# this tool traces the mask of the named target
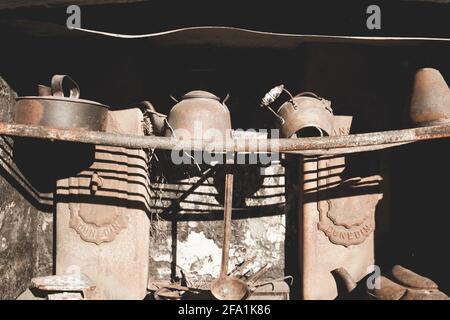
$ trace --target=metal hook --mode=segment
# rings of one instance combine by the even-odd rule
[[[226,102],[226,100],[227,102],[230,97],[229,93],[228,92],[222,102],[222,104],[225,104]]]

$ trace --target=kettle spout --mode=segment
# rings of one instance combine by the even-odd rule
[[[336,281],[338,288],[338,292],[340,287],[345,290],[347,294],[351,292],[356,288],[357,284],[356,282],[351,276],[345,268],[341,267],[333,270],[331,272]]]
[[[50,87],[43,85],[38,85],[38,96],[50,96],[52,95],[52,91]]]
[[[153,135],[154,134],[159,136],[164,134],[166,115],[157,112],[153,105],[148,101],[143,101],[138,105],[143,108],[144,118],[148,118],[150,121],[152,128]]]

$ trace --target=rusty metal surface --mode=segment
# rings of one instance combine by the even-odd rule
[[[148,129],[149,132],[156,135],[164,135],[164,132],[167,116],[157,112],[156,111],[155,107],[148,101],[143,101],[138,104],[143,108],[144,116],[144,118],[148,116],[149,117],[150,127],[152,127]]]
[[[320,135],[330,135],[333,129],[333,117],[331,107],[331,102],[312,93],[306,92],[295,96],[292,101],[285,102],[278,110],[278,115],[284,119],[284,123],[279,124],[281,136],[285,138],[289,138],[293,136],[297,137],[301,137],[301,135],[296,133],[307,128],[319,128],[322,134]]]
[[[421,276],[414,272],[399,265],[395,265],[392,269],[392,275],[396,281],[400,284],[410,288],[430,289],[430,290],[438,288],[438,285],[432,280],[428,278]]]
[[[229,172],[225,175],[225,188],[224,211],[224,227],[222,251],[222,257],[219,277],[211,282],[211,292],[218,300],[241,300],[249,295],[248,285],[243,281],[236,277],[228,276],[228,271],[229,251],[231,235],[232,207],[233,179],[233,173]]]
[[[349,292],[353,291],[356,288],[357,284],[353,279],[346,269],[342,267],[340,267],[331,271],[332,274],[342,280],[346,290]]]
[[[38,96],[18,97],[14,108],[15,122],[20,124],[35,125],[57,128],[73,129],[76,128],[85,130],[104,131],[107,117],[108,107],[93,101],[79,99],[79,95],[80,91],[78,85],[68,75],[54,75],[52,79],[51,93],[48,87],[40,85],[38,87]],[[63,84],[64,78],[70,85],[70,97],[64,97]]]
[[[57,275],[38,277],[31,279],[32,286],[38,289],[46,291],[78,291],[93,290],[97,287],[95,285],[89,278],[82,274],[72,274],[68,275]]]
[[[340,156],[325,156],[323,157],[304,157],[300,162],[300,185],[303,189],[299,196],[299,250],[301,286],[301,296],[306,300],[325,299],[333,299],[337,297],[339,289],[335,279],[335,274],[342,276],[339,270],[345,269],[352,278],[358,281],[366,275],[368,266],[374,264],[374,235],[375,209],[381,193],[379,182],[379,177],[369,170],[370,174],[360,171],[352,172],[352,168],[361,167],[361,160],[350,165],[347,158]],[[335,116],[333,134],[344,134],[350,131],[352,118],[348,116]],[[344,286],[350,287],[352,283],[344,283]]]
[[[64,293],[49,294],[48,296],[48,300],[84,300],[81,294],[80,293],[76,293],[62,292]]]
[[[450,300],[450,298],[438,288],[437,284],[431,280],[401,266],[396,265],[391,269],[391,274],[378,276],[373,283],[374,288],[369,289],[368,285],[368,281],[373,281],[369,278],[363,278],[358,284],[344,267],[332,271],[338,283],[343,283],[344,289],[339,298],[350,298],[384,300]],[[409,285],[401,283],[406,278]],[[401,281],[396,278],[400,277]]]
[[[247,260],[246,260],[235,268],[230,274],[232,276],[236,276],[240,274],[251,264],[256,260],[257,256],[254,256]]]
[[[281,137],[288,138],[294,138],[305,137],[304,132],[300,133],[300,131],[308,130],[312,129],[315,133],[319,132],[319,136],[329,136],[333,130],[333,112],[331,108],[331,102],[311,92],[304,92],[296,95],[295,98],[282,84],[273,88],[265,94],[261,101],[260,106],[265,107],[275,115],[278,119],[277,126],[280,130]],[[290,100],[281,105],[276,113],[270,106],[284,91],[290,96]],[[315,134],[307,136],[317,136]]]
[[[439,290],[438,285],[432,280],[416,273],[406,268],[396,264],[392,269],[390,275],[386,276],[383,275],[378,278],[379,286],[367,292],[370,297],[380,300],[450,300],[450,298],[446,294]]]
[[[229,248],[230,244],[231,234],[232,208],[233,186],[233,173],[227,173],[225,177],[225,188],[224,211],[224,229],[222,250],[221,271],[221,276],[226,276],[228,273]]]
[[[278,281],[280,282],[275,282],[271,285],[267,285],[258,287],[247,300],[289,300],[290,293],[290,289],[288,284],[283,281]]]
[[[147,157],[143,150],[130,149],[97,145],[95,149],[94,159],[90,166],[70,177],[58,180],[56,195],[56,274],[63,275],[73,266],[78,266],[80,270],[96,283],[98,289],[88,299],[141,299],[145,297],[148,281],[149,259],[150,216],[148,208],[150,196]],[[143,134],[142,122],[143,118],[140,109],[127,109],[110,112],[107,131],[126,133]]]
[[[151,115],[150,119],[153,127],[156,128],[155,132],[170,137],[185,139],[208,139],[223,140],[230,137],[231,133],[231,119],[229,111],[225,104],[225,99],[222,103],[219,98],[210,92],[198,90],[194,90],[187,93],[183,96],[181,101],[177,102],[172,108],[167,116],[157,113],[151,103],[145,101],[142,103]]]
[[[289,281],[289,284],[292,285],[293,281],[293,277],[291,276],[285,276],[283,277],[279,277],[281,278],[267,280],[256,283],[248,281],[247,282],[248,288],[249,286],[250,295],[252,295],[258,288],[266,286],[270,286],[274,287],[276,283],[280,282],[284,282]]]
[[[44,85],[38,85],[38,96],[51,96],[52,94],[51,89],[52,88]]]
[[[408,289],[406,293],[401,299],[402,300],[450,300],[450,297],[449,297],[444,293],[438,290],[416,290]]]
[[[156,300],[199,300],[197,299],[208,300],[214,298],[211,294],[210,290],[205,287],[197,287],[189,285],[182,285],[168,281],[151,281],[148,288],[151,293],[153,293],[153,298]]]
[[[235,299],[256,300],[289,300],[290,285],[292,285],[293,277],[287,276],[274,279],[268,279],[255,283],[256,279],[260,277],[267,269],[267,265],[255,272],[251,273],[251,277],[245,277],[249,272],[243,272],[248,264],[244,263],[253,261],[257,257],[253,257],[243,263],[245,264],[237,266],[230,274],[235,276],[242,280],[242,284],[246,284],[247,290],[243,290],[241,295]],[[152,293],[155,300],[198,300],[196,299],[208,300],[214,298],[206,282],[182,285],[178,282],[174,282],[161,280],[149,280],[148,290]],[[285,280],[290,280],[288,284]]]
[[[208,130],[213,134],[212,130],[218,133],[220,140],[224,139],[231,134],[231,121],[230,114],[227,107],[223,103],[219,102],[219,98],[211,93],[204,91],[197,90],[186,93],[183,97],[181,101],[174,106],[171,110],[168,117],[168,122],[172,128],[166,128],[165,136],[170,137],[174,135],[172,129],[178,132],[177,137],[188,139],[207,139]],[[214,135],[208,138],[218,139]]]
[[[326,176],[319,179],[323,184],[328,185],[338,184],[334,189],[332,194],[325,190],[321,200],[319,200],[319,219],[318,228],[325,233],[331,242],[335,244],[342,245],[346,247],[362,243],[371,235],[375,228],[375,212],[379,201],[382,197],[379,192],[382,181],[381,176],[359,177],[353,177],[348,180],[343,180],[328,178]],[[328,161],[329,166],[339,165],[337,161]],[[379,191],[372,194],[365,194],[366,190]],[[319,166],[320,173],[326,171],[326,166],[322,167]],[[331,176],[336,173],[328,169],[328,174]],[[323,162],[319,160],[319,164]]]
[[[232,201],[233,179],[233,174],[229,170],[225,177],[224,224],[224,229],[221,266],[219,277],[212,281],[210,289],[214,297],[220,300],[240,300],[249,298],[257,288],[267,285],[275,283],[293,277],[285,277],[260,283],[255,282],[269,269],[267,264],[251,275],[244,281],[244,275],[238,276],[245,267],[256,258],[253,257],[246,261],[241,265],[237,267],[228,275],[229,246],[230,246],[231,230]]]
[[[258,270],[250,275],[246,280],[247,284],[253,284],[267,272],[269,268],[268,264],[265,264]]]
[[[381,45],[407,45],[425,43],[443,43],[450,42],[450,38],[410,37],[385,37],[363,36],[322,35],[286,33],[278,33],[223,26],[201,26],[199,27],[191,27],[169,30],[161,32],[145,34],[121,34],[94,30],[82,28],[76,28],[72,30],[80,33],[126,39],[133,39],[146,38],[159,44],[179,44],[189,45],[196,44],[217,44],[231,46],[248,47],[297,48],[300,44],[308,42],[327,43],[345,43]],[[67,27],[63,30],[67,32]]]
[[[424,68],[416,71],[412,92],[410,111],[410,119],[413,125],[420,126],[433,125],[450,121],[450,90],[444,78],[438,70],[430,68]]]
[[[278,151],[284,153],[295,153],[311,155],[332,154],[339,154],[368,151],[380,149],[380,146],[390,147],[402,144],[450,137],[450,124],[445,124],[416,128],[339,136],[320,137],[289,139],[246,139],[238,141],[233,140],[228,142],[200,140],[181,140],[167,137],[147,136],[90,131],[49,128],[40,126],[2,123],[0,121],[0,135],[28,137],[51,140],[66,141],[124,147],[133,149],[150,148],[170,150],[174,149],[195,150],[214,152],[267,152]]]
[[[383,300],[398,300],[402,298],[405,294],[407,289],[400,285],[392,281],[388,278],[384,276],[380,276],[380,288],[376,288],[371,291],[371,295],[372,293],[376,299]]]

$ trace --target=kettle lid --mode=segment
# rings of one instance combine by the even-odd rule
[[[209,92],[200,90],[195,90],[191,91],[182,96],[183,101],[185,99],[201,98],[212,99],[218,101],[220,101],[220,98],[213,94]]]

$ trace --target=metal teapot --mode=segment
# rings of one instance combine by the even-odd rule
[[[154,133],[169,137],[174,137],[184,139],[208,139],[221,137],[223,139],[231,137],[231,120],[230,113],[225,103],[228,98],[228,95],[221,103],[219,97],[207,91],[195,90],[185,94],[180,101],[173,106],[168,116],[166,116],[156,112],[153,107],[147,103],[147,108],[151,115],[150,119],[154,128]]]
[[[331,108],[331,102],[311,92],[306,92],[298,94],[294,96],[281,85],[271,89],[263,98],[261,102],[261,107],[267,107],[279,120],[278,126],[280,130],[281,137],[286,138],[293,138],[301,136],[318,136],[331,135],[333,128],[333,112]],[[290,100],[282,104],[276,113],[269,105],[277,99],[284,91],[289,94]]]

